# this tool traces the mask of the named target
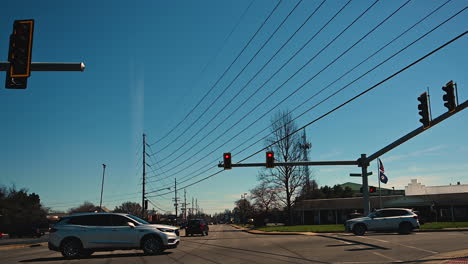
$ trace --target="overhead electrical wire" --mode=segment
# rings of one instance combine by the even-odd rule
[[[231,68],[243,53],[257,35],[264,26],[271,16],[276,10],[282,1],[283,0],[280,0],[275,6],[254,34],[249,40],[246,45],[245,44],[243,48],[241,51],[226,69],[223,73],[212,86],[202,99],[204,99],[216,86],[219,82],[226,74]],[[201,99],[197,105],[197,106],[200,104],[202,100]],[[166,146],[162,148],[166,148],[169,145],[166,145]],[[156,144],[157,143],[153,143],[152,145]],[[196,108],[194,107],[192,110]],[[207,111],[206,109],[204,113]],[[196,121],[198,121],[198,117]]]
[[[466,7],[465,8],[461,10],[443,22],[426,33],[391,56],[370,70],[363,74],[361,76],[354,80],[350,83],[328,97],[324,100],[327,100],[353,83],[360,79],[364,76],[368,74],[389,60],[416,43],[417,42],[444,24],[460,14],[464,11],[465,11]],[[382,48],[380,49],[372,55],[365,59],[366,60],[367,60],[381,50],[400,37],[416,25],[418,24],[438,10],[444,5],[450,1],[447,1],[447,2],[443,4],[424,18],[419,21],[411,27],[405,31],[388,43]],[[267,137],[265,137],[261,139],[252,144],[251,145],[240,152],[238,154],[242,152],[256,144],[260,141],[265,139]],[[435,51],[434,51],[430,54],[425,56],[424,58],[425,58],[431,55],[442,48],[451,43],[452,42],[450,42],[439,48]],[[316,105],[311,108],[310,108],[305,112],[301,114],[301,116],[312,109],[318,105]],[[463,35],[467,33],[466,32],[461,35],[452,41],[453,42],[454,41]],[[267,147],[261,150],[259,151],[264,151]],[[409,66],[408,67],[412,67],[415,63]],[[364,62],[361,62],[358,66],[361,64]],[[357,66],[356,66],[353,68],[354,70]],[[392,79],[395,76],[391,76]],[[319,104],[323,103],[323,101],[319,103]],[[313,122],[318,121],[317,119]],[[258,152],[253,155],[260,153]],[[422,60],[421,58],[418,62]],[[343,77],[342,75],[339,79]],[[300,130],[299,128],[296,132]],[[348,70],[348,72],[346,74],[350,72]],[[252,156],[252,155],[248,157],[248,158]],[[296,117],[294,120],[297,119]],[[304,127],[300,128],[303,129]],[[213,167],[209,168],[212,169]],[[309,100],[311,99],[310,97]],[[350,102],[349,100],[348,103]]]
[[[232,29],[228,35],[223,41],[223,43],[213,57],[212,57],[199,74],[199,76],[203,76],[203,75],[206,71],[208,67],[219,55],[221,51],[225,46],[232,35],[240,24],[247,12],[255,1],[256,0],[252,0],[238,20],[236,24]],[[198,102],[180,122],[178,123],[168,132],[163,136],[151,144],[148,145],[150,146],[156,144],[163,140],[168,136],[176,129],[178,128],[180,124],[186,120],[200,104],[212,90],[215,87],[213,86],[210,90],[206,92],[204,96]]]
[[[220,108],[218,112],[196,132],[183,144],[178,148],[171,153],[164,157],[161,161],[163,161],[167,159],[176,153],[186,145],[203,130],[231,104],[248,86],[270,63],[283,49],[292,39],[303,27],[316,13],[322,6],[326,0],[323,0],[307,18],[296,31],[292,34],[270,58],[249,80],[238,92],[229,99],[228,99],[226,104]],[[250,63],[259,53],[263,48],[280,28],[286,20],[292,13],[296,9],[300,2],[291,10],[291,11],[288,15],[270,36],[270,37],[257,52],[251,59],[247,65],[242,70],[232,81],[225,89],[229,88],[233,83],[237,79]],[[236,112],[243,105],[249,101],[253,96],[252,94],[248,99],[243,101],[242,105],[238,107],[221,122],[206,135],[200,138],[202,140],[209,135],[214,131],[229,118],[229,116]],[[285,65],[300,52],[296,52],[294,56],[291,57]],[[164,167],[178,159],[176,158],[166,164]],[[301,51],[310,41],[303,45]],[[189,149],[193,149],[193,146],[188,148]],[[193,145],[197,145],[200,141],[196,143]],[[352,1],[350,0],[348,4]]]
[[[377,0],[356,18],[326,45],[310,59],[304,64],[292,75],[285,81],[274,90],[270,93],[259,103],[252,109],[234,123],[226,130],[230,130],[242,121],[260,106],[264,103],[280,89],[308,65],[319,55],[332,44],[341,36],[353,25],[369,11],[379,0]],[[220,133],[220,135],[209,143],[205,145],[202,149],[206,149],[207,147],[211,145],[224,135]],[[188,158],[179,164],[165,171],[166,173],[178,167],[186,162],[193,157]],[[408,0],[386,19],[392,16],[403,7],[412,0]],[[281,103],[303,88],[302,86],[292,93],[285,99],[282,100]],[[340,55],[340,57],[347,53],[350,49],[354,47],[357,43]],[[334,63],[334,62],[328,65],[319,72],[320,73]],[[334,17],[340,13],[343,9],[346,5],[336,13]],[[271,76],[261,87],[267,83],[267,82],[273,78]],[[364,38],[373,31],[376,27],[363,37]],[[270,112],[266,112],[262,117],[263,118]],[[310,80],[316,77],[319,74],[317,74],[312,78]],[[274,107],[276,107],[280,104],[278,104]],[[257,121],[261,119],[260,117]],[[324,28],[323,26],[321,30]]]
[[[282,138],[278,140],[248,156],[242,159],[237,163],[239,163],[248,159],[254,156],[275,144],[298,132],[312,124],[327,116],[351,102],[370,91],[403,72],[435,53],[450,44],[457,40],[465,35],[468,31],[466,31],[442,45],[432,51],[415,61],[381,81],[355,96],[343,103],[324,114],[296,130]],[[190,184],[181,187],[181,189],[184,189],[199,183],[212,177],[224,171],[225,170],[221,170],[217,172],[205,177]],[[160,196],[166,194],[161,194],[152,196],[155,197]],[[462,10],[463,12],[466,8]]]
[[[276,28],[274,32],[270,36],[257,51],[255,54],[241,70],[230,83],[229,85],[225,87],[223,91],[213,100],[213,103],[208,104],[208,106],[202,114],[195,120],[178,136],[172,141],[166,145],[167,146],[162,147],[160,151],[164,151],[164,150],[175,142],[183,135],[191,129],[193,125],[197,123],[208,111],[214,104],[216,102],[224,95],[227,90],[237,79],[244,71],[256,57],[264,48],[269,42],[279,29],[285,22],[299,5],[303,1],[300,0],[295,6],[283,20]],[[189,141],[196,135],[202,130],[200,130],[192,136],[192,137]],[[162,161],[168,158],[168,155],[161,160]],[[210,123],[216,116],[213,116],[212,120],[208,121]],[[205,126],[209,124],[204,124]],[[174,154],[172,152],[171,156]],[[165,167],[163,165],[161,168]]]

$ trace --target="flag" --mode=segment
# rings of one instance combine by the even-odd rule
[[[388,178],[387,177],[384,173],[385,172],[383,164],[380,159],[378,159],[379,171],[379,178],[382,183],[386,184],[388,182]]]

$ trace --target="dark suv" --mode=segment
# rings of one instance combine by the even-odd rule
[[[209,228],[207,222],[203,219],[191,219],[193,220],[189,220],[185,229],[185,232],[186,236],[187,236],[195,234],[200,234],[203,236],[208,235]]]

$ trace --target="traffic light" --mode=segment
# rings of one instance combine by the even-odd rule
[[[427,92],[424,92],[417,98],[420,103],[418,106],[419,111],[419,115],[421,115],[421,119],[419,121],[423,124],[423,128],[427,128],[430,126],[430,122],[429,109]]]
[[[148,200],[145,200],[144,203],[144,209],[147,210],[148,208]]]
[[[34,26],[34,20],[14,20],[13,32],[10,36],[10,41],[8,59],[10,65],[6,77],[5,88],[21,89],[25,89],[27,85],[27,79],[30,75],[30,71],[32,50],[32,46]]]
[[[444,106],[447,107],[449,112],[453,112],[455,110],[456,106],[456,101],[454,85],[453,81],[449,81],[443,88],[442,86],[442,90],[446,93],[443,96]]]
[[[268,152],[266,152],[266,168],[274,168],[274,152],[270,151]]]
[[[369,193],[375,193],[377,188],[373,186],[369,186]]]
[[[224,169],[232,169],[231,153],[224,153],[223,158],[224,162],[223,166],[224,164]]]

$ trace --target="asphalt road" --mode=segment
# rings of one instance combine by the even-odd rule
[[[440,254],[450,252],[468,249],[468,232],[452,232],[416,233],[409,235],[386,234],[378,233],[370,234],[360,237],[349,234],[324,234],[311,236],[299,235],[255,235],[243,232],[226,225],[212,225],[208,236],[183,237],[180,246],[176,249],[167,250],[162,255],[154,256],[145,256],[139,250],[104,252],[98,252],[86,259],[64,260],[59,252],[49,251],[46,246],[5,250],[0,250],[0,263],[12,263],[100,263],[104,264],[119,263],[253,263],[356,263],[392,263],[396,262],[413,263],[441,263],[448,259],[448,253],[444,256]]]

